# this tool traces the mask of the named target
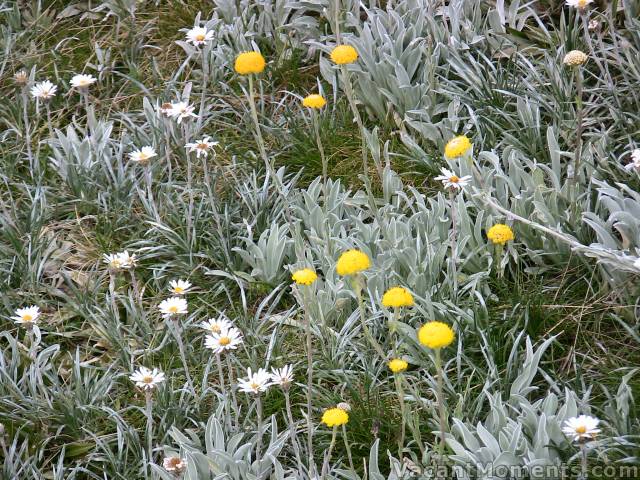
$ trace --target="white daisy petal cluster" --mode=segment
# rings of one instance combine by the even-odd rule
[[[178,295],[183,295],[187,293],[193,285],[189,282],[184,280],[179,279],[170,281],[169,285],[169,289],[173,294]]]
[[[213,333],[218,334],[222,332],[222,330],[231,328],[233,325],[226,316],[222,315],[218,318],[211,318],[201,323],[200,326],[207,331]]]
[[[205,136],[202,140],[198,140],[193,143],[187,143],[184,147],[188,149],[189,154],[195,152],[198,159],[202,155],[207,157],[209,152],[214,146],[218,145],[219,142],[209,141],[210,136]]]
[[[183,298],[179,297],[171,297],[171,298],[164,300],[160,303],[158,307],[163,316],[167,318],[188,313],[187,305],[187,301]]]
[[[636,170],[640,171],[640,149],[634,149],[631,155],[631,159],[632,161],[626,165],[625,164],[625,169],[629,170],[630,171],[635,169]]]
[[[24,324],[31,325],[36,323],[40,315],[40,311],[39,307],[35,306],[30,306],[28,307],[20,308],[16,310],[14,316],[10,317],[17,324]]]
[[[293,381],[293,369],[292,365],[287,365],[281,368],[272,368],[271,375],[272,383],[280,386],[287,390]]]
[[[31,89],[31,95],[37,99],[48,100],[54,97],[58,87],[48,80],[46,80],[35,84]]]
[[[151,390],[157,387],[161,383],[165,381],[165,374],[155,367],[153,370],[151,370],[145,367],[141,367],[130,376],[130,380],[134,382],[136,386],[144,390]]]
[[[211,329],[212,333],[206,336],[205,341],[205,346],[213,350],[214,353],[219,354],[229,350],[236,349],[242,342],[242,334],[240,330],[234,327],[222,325],[220,331],[216,332]]]
[[[145,146],[138,150],[135,150],[129,154],[130,160],[136,162],[141,163],[145,163],[150,159],[157,156],[155,149],[151,146]]]
[[[78,74],[73,76],[70,82],[71,87],[76,88],[87,88],[98,80],[92,75],[88,74]]]
[[[103,262],[108,265],[108,268],[115,270],[121,270],[130,269],[135,267],[137,263],[137,259],[135,254],[130,254],[126,249],[125,251],[113,254],[103,254]]]
[[[585,9],[589,4],[593,3],[594,0],[566,0],[566,4],[571,7],[579,9]]]
[[[187,31],[186,36],[186,40],[191,43],[195,46],[199,46],[204,45],[212,40],[214,35],[213,31],[209,30],[205,27],[195,27]]]
[[[599,419],[585,415],[581,415],[579,416],[570,418],[564,422],[562,429],[563,433],[569,437],[574,441],[592,440],[601,431],[598,427],[599,423]]]
[[[441,168],[441,175],[434,178],[434,180],[442,182],[444,187],[454,189],[461,190],[469,184],[471,180],[471,176],[467,175],[462,177],[457,176],[454,172],[445,168]]]
[[[171,104],[171,108],[168,112],[167,115],[173,118],[177,119],[177,123],[179,124],[183,121],[181,120],[191,117],[197,118],[197,116],[194,112],[194,107],[188,104],[188,102],[184,102],[179,102]]]
[[[272,377],[264,368],[260,368],[257,372],[253,373],[250,367],[247,370],[247,379],[239,379],[238,384],[239,390],[246,393],[258,394],[266,391],[271,384]]]

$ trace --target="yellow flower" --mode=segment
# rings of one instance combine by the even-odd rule
[[[335,427],[343,425],[347,423],[349,419],[349,415],[345,410],[338,408],[332,408],[326,410],[323,414],[321,421],[329,427]]]
[[[303,99],[303,106],[310,108],[316,109],[320,109],[325,106],[326,102],[325,98],[321,95],[317,94],[311,94]]]
[[[299,285],[310,285],[318,279],[317,275],[314,271],[309,268],[305,268],[300,270],[295,271],[292,276],[292,280]]]
[[[579,50],[572,50],[566,54],[563,60],[564,64],[571,67],[583,65],[588,60],[588,56],[583,52]]]
[[[251,51],[240,53],[236,58],[234,68],[237,73],[241,75],[245,75],[261,73],[264,69],[266,64],[264,57],[259,52]]]
[[[388,362],[388,366],[390,370],[394,373],[399,373],[404,371],[408,368],[408,364],[407,362],[403,360],[398,358],[395,358]]]
[[[446,157],[451,159],[460,157],[466,153],[472,146],[469,138],[464,135],[460,135],[452,139],[446,144],[444,152]]]
[[[414,305],[414,300],[412,295],[409,291],[402,287],[393,287],[385,292],[382,298],[382,302],[383,306],[388,307],[408,307]]]
[[[423,325],[418,332],[418,338],[421,344],[432,349],[439,349],[448,346],[453,342],[455,334],[453,330],[445,323],[436,321],[432,321]]]
[[[332,61],[338,65],[349,64],[354,62],[358,59],[358,54],[354,47],[347,45],[340,45],[335,47],[332,51],[330,55]]]
[[[353,249],[345,252],[341,255],[337,262],[336,268],[337,274],[343,276],[352,275],[370,268],[370,259],[365,253],[359,250]]]
[[[514,234],[512,230],[509,226],[502,224],[495,224],[488,230],[487,234],[487,238],[492,242],[496,244],[504,245],[506,242],[514,240]]]

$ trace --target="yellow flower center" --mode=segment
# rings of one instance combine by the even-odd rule
[[[181,287],[177,286],[175,287],[174,288],[174,292],[179,294],[184,292],[184,289]]]
[[[202,150],[207,150],[208,148],[208,144],[204,143],[200,143],[196,145],[196,148]]]
[[[260,385],[255,382],[251,382],[250,385],[251,389],[256,390],[258,390]]]
[[[195,38],[198,41],[204,41],[206,37],[205,36],[205,35],[201,33],[201,34],[196,35]]]
[[[577,427],[576,426],[575,432],[579,434],[583,434],[586,433],[587,429],[586,426],[582,425],[581,425]]]
[[[177,313],[178,309],[178,307],[174,305],[168,308],[168,311],[171,313]]]
[[[211,331],[215,333],[219,333],[221,332],[221,328],[217,324],[213,324],[209,327]]]
[[[225,336],[226,337],[221,337],[219,340],[219,344],[223,346],[226,346],[230,344],[231,343],[231,339],[229,337]]]
[[[26,322],[31,322],[33,320],[33,316],[30,314],[23,314],[22,319]]]
[[[459,177],[454,175],[450,177],[449,181],[452,183],[458,183],[460,179],[459,178]]]
[[[153,377],[148,375],[142,378],[142,382],[148,384],[153,383]]]

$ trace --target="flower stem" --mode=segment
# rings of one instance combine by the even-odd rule
[[[400,407],[401,421],[400,436],[398,440],[398,458],[401,459],[404,445],[405,434],[406,430],[405,423],[405,409],[404,394],[402,384],[402,374],[399,373],[394,375],[394,379]]]
[[[376,351],[383,361],[387,357],[379,344],[372,335],[366,323],[366,315],[364,301],[362,293],[362,286],[360,283],[361,277],[358,273],[353,279],[352,284],[357,297],[360,313],[360,317],[362,329],[365,336],[369,342]]]
[[[35,162],[31,146],[31,141],[30,126],[28,112],[28,96],[26,87],[22,91],[23,109],[23,118],[25,133],[25,141],[27,148],[27,152],[29,160],[31,175],[33,176],[35,172]]]
[[[574,202],[577,198],[577,185],[582,149],[582,140],[584,111],[582,97],[583,84],[582,79],[582,69],[579,67],[575,67],[576,95],[576,102],[577,116],[576,120],[577,124],[576,131],[576,137],[574,159],[574,169],[570,184],[575,194]]]
[[[312,409],[313,368],[312,345],[311,321],[309,312],[310,304],[308,300],[308,287],[302,287],[303,291],[303,307],[305,319],[305,326],[307,358],[307,444],[309,467],[310,470],[314,464],[313,445],[313,432]]]
[[[228,372],[228,376],[229,380],[230,388],[235,416],[235,427],[238,428],[239,422],[239,409],[236,395],[235,391],[234,380],[234,375],[230,355],[227,355],[226,357]]]
[[[587,465],[588,467],[587,458],[587,451],[585,446],[585,442],[581,442],[580,444],[581,456],[581,480],[588,480]]]
[[[327,473],[332,454],[334,448],[336,443],[337,433],[338,427],[334,425],[332,432],[332,437],[330,445],[322,467],[322,478],[324,479]]]
[[[153,427],[152,406],[153,400],[152,393],[152,389],[145,389],[146,410],[147,424],[146,430],[147,442],[147,463],[150,464],[153,462],[152,454],[153,436]]]
[[[451,238],[451,267],[453,283],[453,301],[457,298],[458,289],[457,266],[456,262],[457,254],[457,238],[456,197],[456,193],[452,187],[449,192],[450,202],[450,212],[452,225]]]
[[[300,456],[300,447],[297,438],[297,434],[295,424],[292,413],[290,396],[288,388],[285,388],[284,391],[286,412],[290,430],[290,436],[293,448],[295,453],[297,466],[298,464],[299,473],[301,472],[300,467],[301,469],[302,462]]]
[[[253,75],[249,75],[249,86],[248,99],[250,106],[251,115],[254,123],[255,133],[256,139],[261,156],[265,164],[267,171],[267,175],[276,175],[273,171],[273,167],[268,157],[262,135],[255,102],[254,95],[254,80]]]
[[[190,374],[186,357],[183,340],[182,341],[181,328],[179,322],[174,320],[169,320],[173,332],[179,349],[179,353],[183,366],[188,385],[192,393],[196,393],[194,387]]]
[[[437,399],[439,414],[440,441],[439,446],[440,460],[443,461],[446,445],[445,441],[446,421],[446,417],[444,401],[443,384],[443,371],[441,355],[441,349],[435,349],[435,363],[437,375]]]
[[[256,454],[256,460],[260,460],[261,456],[262,432],[262,405],[261,398],[260,394],[256,394],[256,403],[257,425],[257,431]]]
[[[346,424],[343,424],[342,427],[343,439],[347,453],[348,460],[349,464],[351,470],[354,470],[354,466],[352,456],[351,449],[348,440],[346,428]]]

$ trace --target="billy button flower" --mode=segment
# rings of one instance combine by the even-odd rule
[[[487,232],[487,238],[493,243],[499,245],[505,245],[509,241],[513,241],[515,238],[513,231],[510,227],[504,224],[494,224]]]
[[[394,374],[404,372],[408,367],[408,362],[399,358],[394,358],[388,362],[388,366],[389,368]]]
[[[297,284],[306,286],[310,285],[318,279],[317,275],[311,268],[305,268],[295,271],[292,276],[292,280]]]
[[[266,62],[263,56],[259,52],[253,51],[241,53],[235,58],[234,69],[238,74],[243,75],[257,74],[263,72],[266,66]]]
[[[304,98],[302,102],[303,106],[309,108],[315,109],[319,109],[323,108],[326,104],[326,99],[322,95],[316,94],[311,94]]]
[[[402,287],[393,287],[386,291],[382,298],[382,303],[384,307],[390,308],[394,307],[396,308],[405,307],[409,307],[414,305],[414,300],[412,294],[406,289]]]
[[[382,359],[386,357],[381,347],[372,335],[366,323],[366,315],[364,302],[362,294],[362,290],[364,286],[364,278],[360,273],[371,267],[371,262],[367,254],[357,249],[351,249],[341,254],[336,265],[336,271],[338,275],[350,277],[352,287],[357,297],[360,313],[361,326],[365,336]]]
[[[469,151],[473,147],[468,137],[464,135],[460,135],[450,140],[446,145],[444,151],[445,156],[450,159],[458,158],[462,156]]]
[[[321,422],[330,427],[332,427],[332,439],[322,471],[326,471],[336,442],[338,427],[342,427],[344,441],[350,465],[353,469],[353,464],[351,452],[347,437],[346,426],[349,420],[349,415],[347,411],[339,407],[336,407],[325,410],[323,414]]]
[[[418,332],[418,339],[421,344],[429,348],[434,350],[434,361],[437,373],[437,401],[439,409],[440,445],[440,456],[444,455],[445,447],[446,416],[445,409],[443,387],[443,376],[444,374],[442,366],[441,349],[448,346],[453,342],[455,335],[450,326],[442,322],[432,321],[423,325]]]
[[[355,48],[349,45],[337,45],[331,52],[330,57],[333,62],[338,65],[343,65],[353,63],[358,59],[358,54]]]

